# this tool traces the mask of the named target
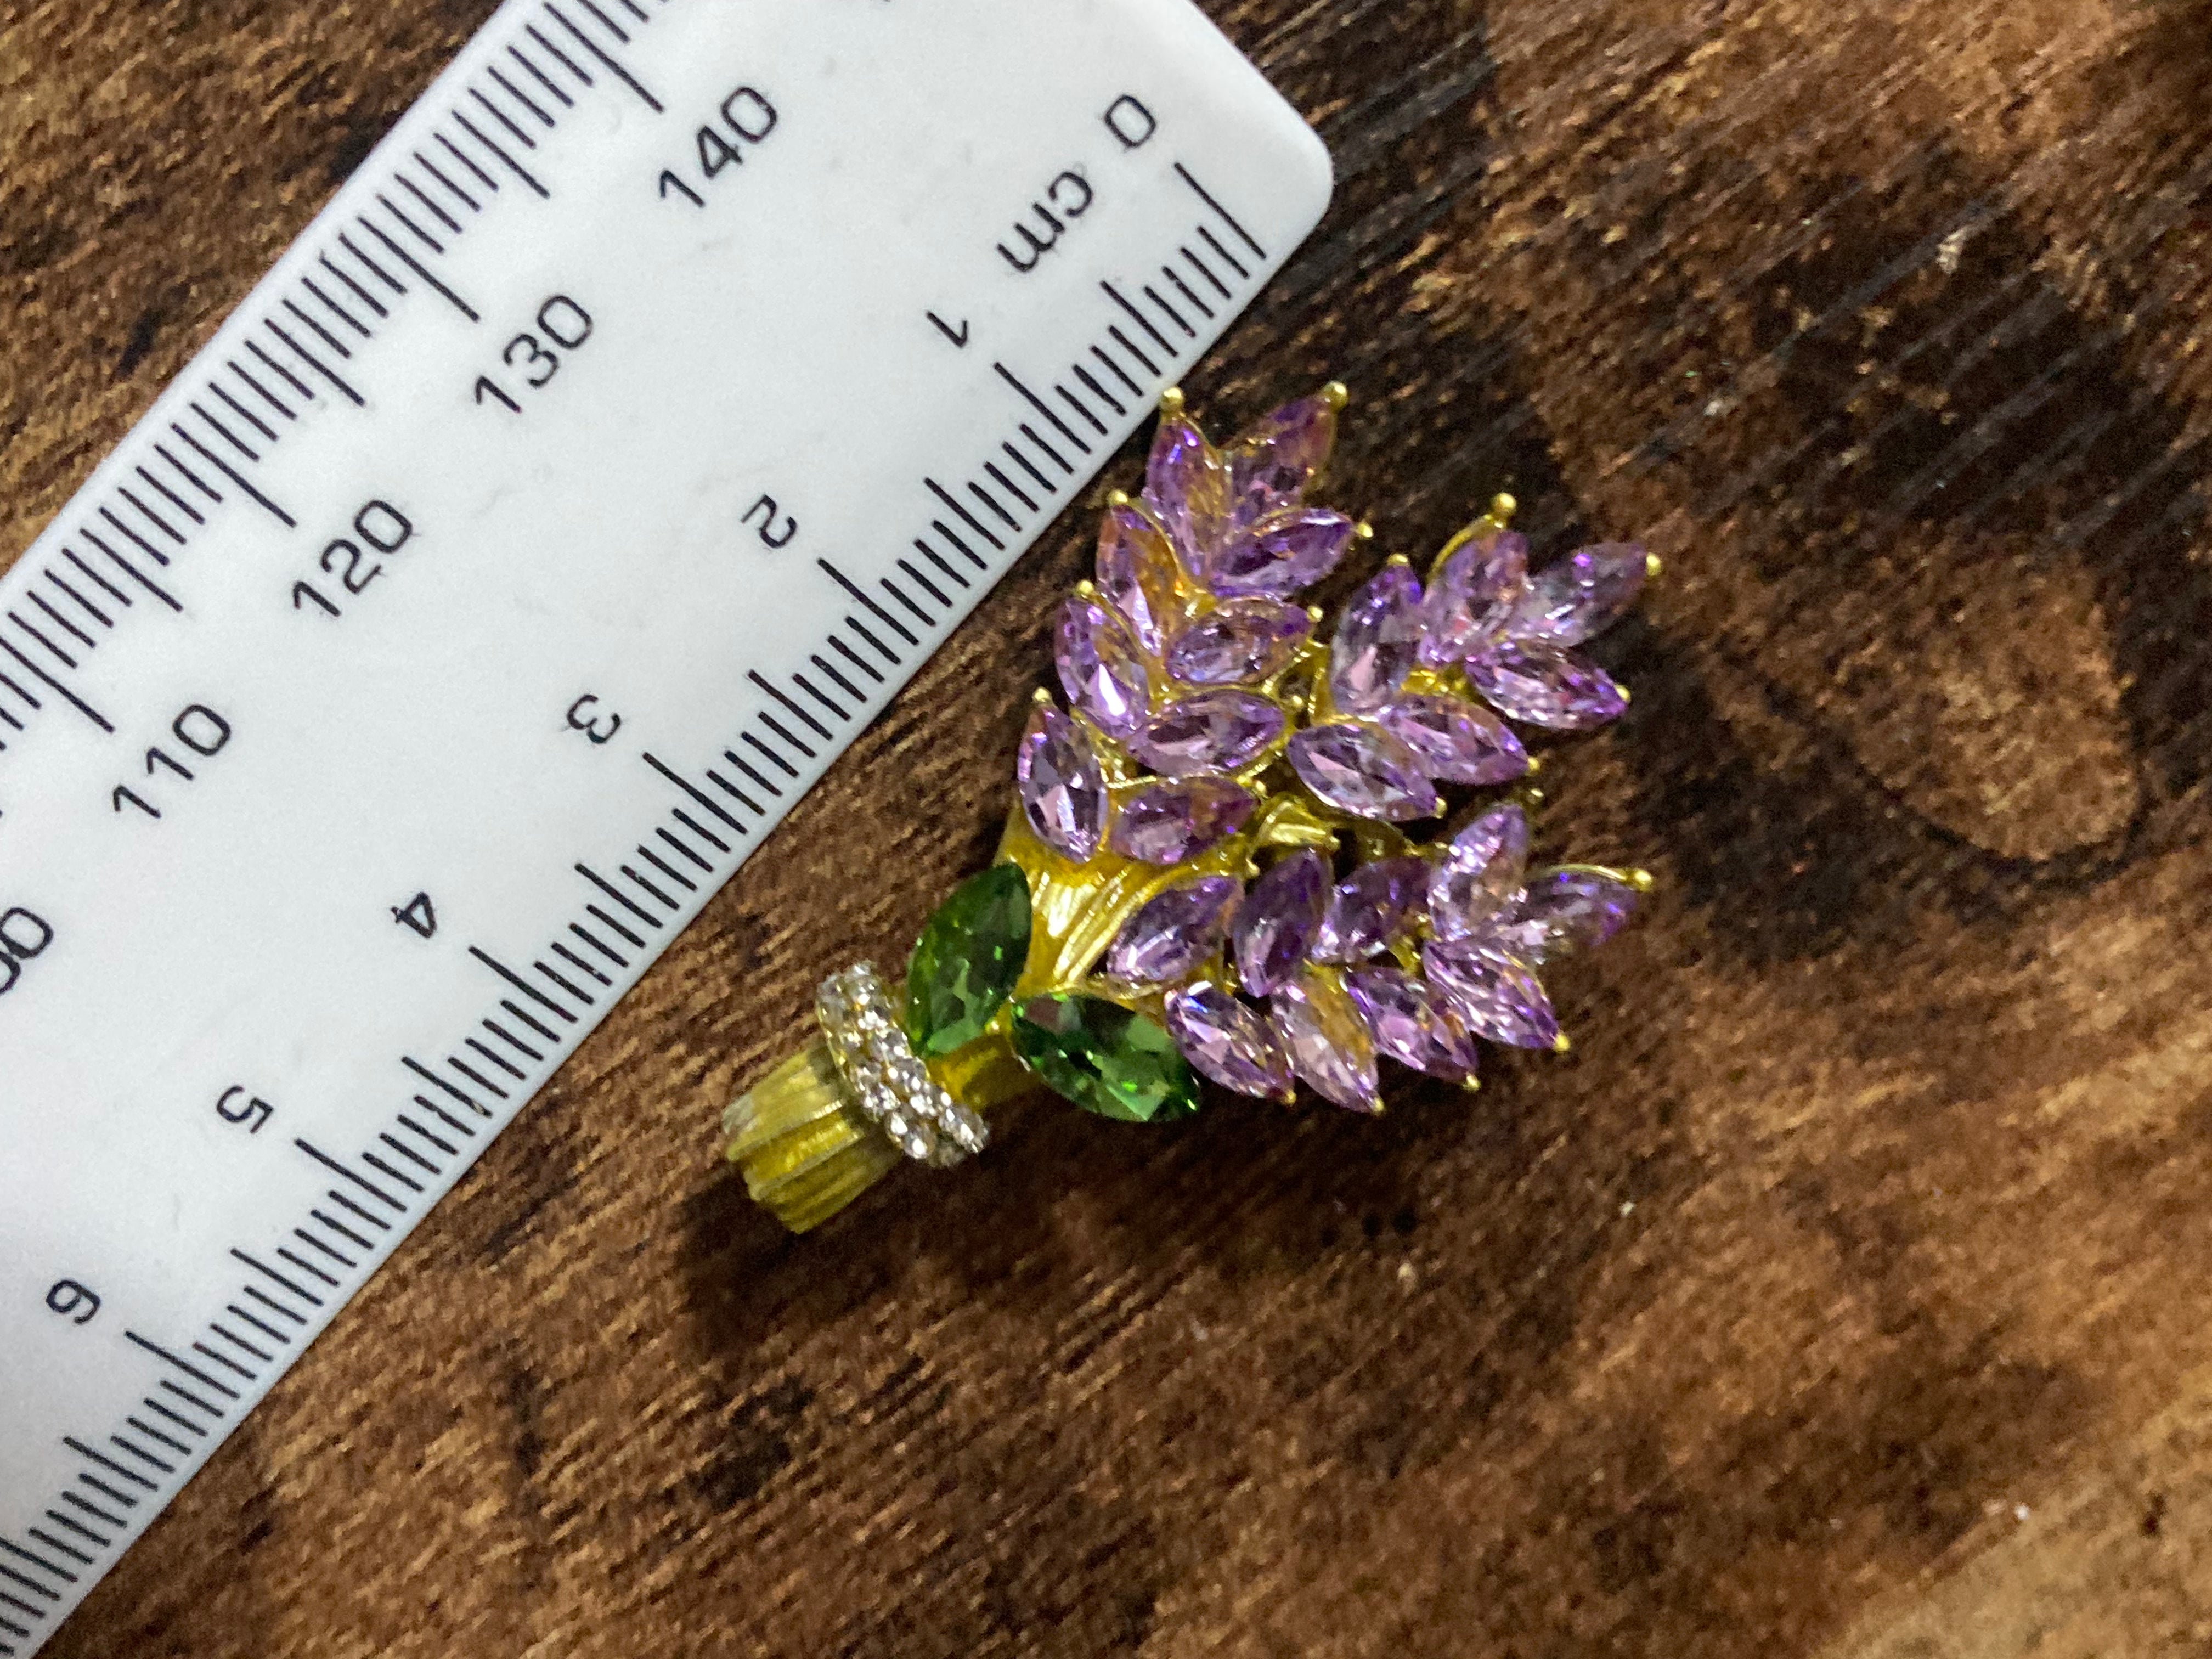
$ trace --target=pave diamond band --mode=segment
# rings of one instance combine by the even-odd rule
[[[980,1116],[957,1101],[933,1079],[901,1028],[884,987],[872,965],[863,962],[824,980],[817,994],[817,1012],[832,1062],[854,1097],[860,1110],[908,1158],[938,1167],[950,1167],[981,1151],[988,1141],[988,1129]]]

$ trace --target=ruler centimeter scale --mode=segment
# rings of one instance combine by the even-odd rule
[[[997,577],[1056,515],[1318,221],[1330,184],[1319,141],[1187,0],[507,0],[0,585],[0,1659],[30,1654]]]

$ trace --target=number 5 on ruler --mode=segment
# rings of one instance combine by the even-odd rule
[[[243,1085],[234,1085],[222,1096],[216,1105],[217,1115],[230,1124],[252,1124],[247,1132],[249,1135],[258,1134],[273,1115],[273,1108],[265,1101],[250,1096]],[[234,1105],[240,1097],[246,1097],[245,1103]]]

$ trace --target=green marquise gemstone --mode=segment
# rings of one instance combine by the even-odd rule
[[[1009,997],[1026,961],[1032,927],[1027,879],[1018,866],[1002,862],[963,882],[928,920],[908,963],[905,1018],[908,1036],[924,1056],[945,1055],[976,1039]]]
[[[1101,1000],[1068,994],[1035,997],[1017,1011],[1012,1024],[1013,1044],[1023,1060],[1053,1090],[1079,1106],[1103,1116],[1130,1121],[1162,1122],[1194,1115],[1199,1108],[1199,1090],[1194,1073],[1165,1030],[1142,1014]]]

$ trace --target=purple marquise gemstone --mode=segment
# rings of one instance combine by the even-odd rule
[[[1294,507],[1333,450],[1339,417],[1335,404],[1317,395],[1294,401],[1270,413],[1230,447],[1224,457],[1229,466],[1232,523],[1241,529],[1278,512]]]
[[[1273,1028],[1260,1011],[1215,982],[1202,981],[1168,994],[1164,1007],[1166,1028],[1184,1055],[1200,1072],[1231,1091],[1262,1098],[1288,1098],[1293,1087],[1289,1056]]]
[[[1191,569],[1201,569],[1203,557],[1217,545],[1226,530],[1230,504],[1228,466],[1194,422],[1182,415],[1162,418],[1148,457],[1145,495]]]
[[[1608,940],[1630,918],[1640,896],[1636,887],[1602,872],[1572,868],[1553,871],[1531,881],[1512,911],[1512,921],[1540,928],[1541,937],[1535,953],[1523,958],[1538,963],[1549,954],[1589,950]]]
[[[1312,619],[1303,608],[1264,599],[1231,599],[1185,629],[1169,649],[1164,663],[1169,673],[1176,682],[1201,686],[1238,685],[1267,678],[1286,667],[1300,646],[1311,635]]]
[[[1518,738],[1492,713],[1461,699],[1431,693],[1401,696],[1374,712],[1375,721],[1413,750],[1431,777],[1456,783],[1479,785],[1501,783],[1525,775],[1528,766],[1528,754]]]
[[[1166,890],[1142,906],[1127,923],[1106,954],[1106,971],[1112,978],[1133,984],[1161,984],[1185,978],[1216,951],[1226,933],[1243,886],[1234,877],[1207,876]]]
[[[1307,728],[1291,738],[1286,755],[1300,778],[1325,803],[1357,816],[1401,822],[1437,815],[1442,809],[1442,799],[1426,776],[1419,757],[1407,745],[1379,727],[1349,722],[1333,722]]]
[[[1519,533],[1504,532],[1470,541],[1450,556],[1431,578],[1425,606],[1425,636],[1421,648],[1422,661],[1438,666],[1483,654],[1501,641],[1526,584],[1527,542]]]
[[[1298,1075],[1331,1103],[1351,1110],[1372,1114],[1381,1110],[1374,1042],[1349,994],[1329,970],[1307,969],[1271,998],[1271,1018]]]
[[[1376,860],[1358,867],[1333,891],[1312,951],[1314,960],[1346,964],[1362,961],[1380,952],[1401,930],[1411,908],[1425,894],[1431,868],[1426,860],[1415,855]]]
[[[1394,966],[1380,965],[1354,970],[1346,976],[1346,989],[1363,1016],[1381,1054],[1413,1069],[1452,1080],[1462,1080],[1474,1074],[1480,1060],[1474,1042],[1452,1012],[1432,996],[1429,985]]]
[[[1126,627],[1101,605],[1072,597],[1063,604],[1056,628],[1055,661],[1060,682],[1071,702],[1109,735],[1124,738],[1143,724],[1149,714],[1149,677]]]
[[[1637,544],[1606,543],[1581,549],[1534,575],[1516,608],[1508,629],[1512,639],[1567,647],[1589,639],[1614,623],[1632,605],[1645,583],[1649,564],[1646,549]]]
[[[1528,822],[1520,806],[1508,803],[1482,814],[1455,836],[1431,873],[1428,891],[1430,917],[1436,937],[1447,941],[1465,940],[1514,900],[1521,889],[1528,843]]]
[[[1326,509],[1305,508],[1272,516],[1245,531],[1231,535],[1203,558],[1197,569],[1205,586],[1217,596],[1285,598],[1322,579],[1334,568],[1357,535],[1357,524],[1345,514]]]
[[[1571,651],[1537,645],[1510,642],[1498,647],[1490,655],[1467,664],[1468,680],[1480,695],[1510,719],[1552,730],[1578,731],[1601,726],[1619,717],[1627,707],[1628,696],[1601,669]]]
[[[1150,654],[1159,656],[1181,618],[1182,580],[1168,535],[1133,503],[1110,507],[1102,526],[1096,562],[1097,587],[1123,618],[1139,645]]]
[[[1025,817],[1040,841],[1074,863],[1085,862],[1096,852],[1106,826],[1109,802],[1105,782],[1090,740],[1079,725],[1050,702],[1037,703],[1017,750],[1017,789]]]
[[[1522,964],[1493,952],[1436,941],[1423,947],[1423,963],[1431,985],[1448,1000],[1450,1007],[1474,1034],[1504,1045],[1532,1048],[1555,1048],[1560,1035],[1556,1015],[1534,972]]]
[[[1243,829],[1256,810],[1250,793],[1229,780],[1201,777],[1146,787],[1125,801],[1115,817],[1109,843],[1122,857],[1164,867],[1184,862]]]
[[[1322,923],[1328,892],[1328,869],[1317,852],[1302,848],[1273,864],[1255,884],[1235,922],[1235,951],[1240,981],[1249,994],[1266,997],[1280,988],[1304,962]]]
[[[1281,708],[1266,698],[1240,690],[1219,690],[1198,693],[1163,708],[1128,740],[1129,751],[1148,768],[1165,776],[1178,777],[1202,772],[1227,772],[1248,764],[1281,736],[1287,720]]]
[[[1424,635],[1421,584],[1409,566],[1388,564],[1344,608],[1331,652],[1331,693],[1337,709],[1346,714],[1368,714],[1392,698],[1418,661]]]

